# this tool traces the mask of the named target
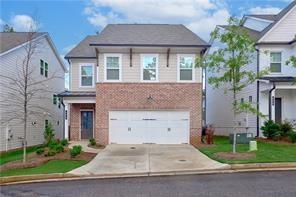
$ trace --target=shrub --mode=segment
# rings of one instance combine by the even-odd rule
[[[263,130],[263,135],[269,139],[275,139],[279,137],[280,135],[280,126],[272,121],[273,120],[269,120],[264,122],[264,126],[261,127],[261,130]]]
[[[82,148],[79,144],[78,146],[74,146],[72,147],[74,148],[70,149],[70,154],[72,158],[73,156],[73,158],[80,154],[82,150]]]
[[[48,145],[49,145],[49,143],[54,139],[54,135],[55,136],[53,127],[51,123],[49,123],[46,127],[44,132],[45,144]]]
[[[293,128],[294,126],[291,122],[287,121],[285,121],[281,124],[280,125],[280,135],[283,137],[289,136],[287,135],[291,132],[293,132]]]
[[[61,145],[63,146],[67,146],[69,143],[67,139],[64,139],[60,141]]]
[[[95,146],[96,144],[96,142],[94,138],[90,138],[92,139],[89,139],[89,143],[91,146]]]
[[[57,144],[59,145],[56,145],[54,149],[57,153],[64,152],[64,146],[61,144]]]
[[[56,147],[59,143],[60,142],[56,139],[52,139],[48,145],[49,148],[51,149],[55,149]]]
[[[292,143],[296,143],[296,131],[293,131],[289,132],[288,136]]]
[[[47,156],[52,156],[56,155],[57,151],[56,153],[56,150],[53,149],[49,149],[46,155]]]
[[[39,155],[43,154],[44,153],[44,149],[45,148],[41,147],[37,149],[36,150],[36,154]]]

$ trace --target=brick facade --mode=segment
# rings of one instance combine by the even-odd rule
[[[170,109],[186,110],[190,111],[190,144],[197,145],[200,141],[200,130],[202,122],[202,83],[96,83],[96,106],[95,137],[98,143],[105,145],[108,144],[108,128],[109,110],[159,110]],[[146,99],[151,96],[153,100]],[[74,131],[73,136],[78,135]]]
[[[94,117],[95,115],[95,104],[71,104],[70,113],[70,140],[80,140],[80,111],[84,109],[93,109],[94,111]]]

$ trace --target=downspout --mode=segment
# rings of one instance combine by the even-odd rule
[[[204,91],[202,86],[202,113],[204,116],[203,118],[204,124],[201,125],[205,126],[207,124],[206,117],[207,108],[206,105],[206,84],[205,79],[206,81],[206,68],[202,68],[202,85],[205,82],[205,88]],[[201,59],[205,53],[205,50],[201,50],[200,55]]]
[[[256,103],[256,107],[257,113],[256,120],[257,124],[256,122],[257,126],[256,131],[256,137],[259,137],[259,131],[260,133],[259,124],[259,114],[258,114],[260,109],[259,106],[260,99],[259,95],[260,97],[259,91],[260,93],[260,83],[258,79],[257,81],[257,87],[256,92],[257,90],[256,95],[257,93],[256,98],[257,96]],[[259,60],[260,56],[259,49],[256,49],[257,53],[257,76],[258,76],[260,69],[259,64],[260,66],[260,58]]]
[[[269,91],[269,120],[272,120],[272,114],[271,116],[272,110],[272,93],[276,88],[275,84],[273,81],[273,86]]]

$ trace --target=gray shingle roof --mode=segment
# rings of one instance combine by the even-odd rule
[[[209,44],[203,40],[183,25],[163,24],[108,24],[99,35],[93,36],[88,36],[83,40],[72,50],[66,55],[66,58],[95,57],[95,52],[94,48],[89,46],[141,46],[170,47],[209,47]]]
[[[254,41],[258,41],[260,37],[260,32],[258,31],[256,31],[252,29],[242,26],[240,26],[240,30],[241,28],[242,32],[246,32],[253,40]],[[228,29],[229,26],[227,25],[219,25],[219,27],[221,27],[225,29]]]
[[[94,91],[67,91],[63,92],[57,95],[60,97],[94,97],[96,96],[96,92]]]
[[[16,47],[27,42],[28,42],[28,32],[1,32],[0,35],[0,53],[7,51]],[[42,32],[38,32],[33,34],[33,38],[35,38],[48,33]]]
[[[259,79],[266,80],[273,82],[292,82],[296,79],[295,77],[287,76],[275,76],[271,77],[262,77]]]
[[[278,15],[264,14],[253,14],[249,15],[245,15],[248,16],[256,18],[263,19],[267,20],[274,21],[276,20],[276,16]]]
[[[90,35],[92,36],[88,36],[85,38],[77,45],[67,54],[66,54],[65,58],[67,59],[72,58],[95,58],[96,56],[94,48],[90,46],[90,44],[95,42],[96,39],[98,39],[98,35]]]

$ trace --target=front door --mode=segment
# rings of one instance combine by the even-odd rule
[[[275,98],[275,122],[277,123],[281,123],[282,121],[282,99],[280,98]]]
[[[93,138],[93,111],[81,111],[81,139],[88,139]]]

